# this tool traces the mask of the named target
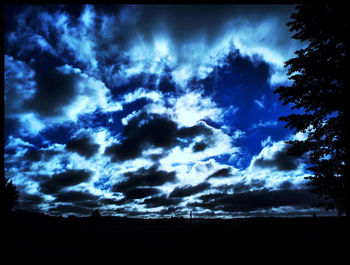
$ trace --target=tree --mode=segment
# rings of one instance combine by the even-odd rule
[[[346,122],[346,117],[348,78],[347,50],[348,46],[347,36],[349,31],[347,17],[347,10],[344,4],[307,4],[296,6],[297,13],[291,14],[291,21],[286,24],[294,34],[292,38],[305,42],[307,47],[294,52],[297,56],[285,62],[289,78],[292,82],[291,86],[281,86],[273,92],[278,93],[283,105],[291,104],[293,109],[300,109],[303,114],[292,114],[278,119],[285,122],[287,126],[296,132],[304,132],[307,140],[286,141],[291,144],[290,154],[299,155],[307,152],[312,165],[309,169],[315,174],[308,178],[313,191],[320,195],[323,202],[319,205],[329,209],[336,209],[341,214],[345,213],[349,217],[349,206],[348,189],[349,185],[348,164],[346,156],[346,151],[348,144]]]
[[[0,194],[1,198],[1,209],[2,213],[9,213],[17,202],[18,198],[18,193],[15,186],[13,185],[12,181],[9,181],[9,179],[4,177],[5,176],[1,176],[0,179],[0,186],[1,190]]]

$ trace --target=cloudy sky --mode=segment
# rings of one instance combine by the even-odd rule
[[[313,212],[326,213],[310,205],[319,199],[309,191],[304,178],[310,175],[307,156],[296,157],[286,154],[289,146],[283,142],[289,139],[303,139],[304,135],[291,133],[277,117],[291,114],[290,106],[282,106],[273,90],[280,85],[289,85],[283,63],[294,56],[294,52],[307,44],[290,39],[290,34],[286,25],[295,6],[186,5],[62,6],[51,5],[17,6],[5,6],[4,92],[5,112],[5,176],[11,179],[20,193],[18,208],[55,215],[90,215],[96,208],[104,215],[156,218],[174,216],[187,216],[191,210],[194,217],[297,216],[309,215]]]

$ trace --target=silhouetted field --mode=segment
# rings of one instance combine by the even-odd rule
[[[123,265],[135,262],[139,264],[150,263],[175,264],[206,262],[219,262],[241,260],[249,260],[261,257],[264,260],[275,260],[277,256],[285,259],[281,264],[291,259],[304,261],[306,257],[320,259],[324,257],[331,257],[334,261],[347,256],[345,251],[349,246],[346,240],[347,236],[347,227],[344,218],[329,217],[317,218],[258,218],[223,220],[217,219],[211,220],[195,219],[191,224],[189,220],[171,219],[163,219],[149,220],[106,217],[94,218],[61,218],[29,213],[13,213],[8,220],[6,231],[8,235],[8,246],[7,252],[13,262],[46,261],[75,261],[79,263],[87,261],[101,262],[109,260],[116,264],[121,260]]]

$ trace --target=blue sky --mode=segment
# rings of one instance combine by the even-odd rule
[[[322,210],[309,205],[317,201],[317,196],[309,192],[304,177],[309,176],[307,156],[295,157],[287,154],[288,146],[285,141],[291,139],[303,139],[306,135],[293,133],[277,118],[292,113],[289,106],[282,106],[273,90],[279,86],[290,84],[283,63],[294,56],[294,52],[306,45],[291,39],[286,23],[295,7],[288,5],[245,6],[235,5],[175,5],[124,5],[120,6],[8,5],[5,9],[5,47],[4,51],[5,103],[5,175],[13,181],[20,193],[18,209],[42,212],[54,215],[90,215],[95,208],[105,215],[131,216],[153,218],[181,215],[187,216],[191,210],[194,217],[302,216],[315,212],[327,214]]]

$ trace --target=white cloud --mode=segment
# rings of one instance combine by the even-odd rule
[[[173,108],[172,109],[172,114],[171,114],[176,122],[183,126],[194,126],[199,121],[203,119],[209,118],[214,121],[219,122],[221,121],[223,111],[216,106],[215,102],[213,102],[211,98],[207,97],[203,97],[201,91],[191,91],[177,98]]]
[[[279,122],[271,120],[265,121],[259,120],[259,122],[257,123],[253,123],[249,129],[263,128],[272,127],[276,126],[278,123]]]
[[[9,148],[16,148],[25,146],[28,147],[33,147],[33,145],[31,143],[27,142],[20,138],[10,135],[7,142],[6,147]]]
[[[194,143],[188,147],[182,148],[177,146],[170,150],[168,155],[163,158],[159,161],[165,168],[170,169],[173,164],[190,165],[197,162],[205,160],[211,157],[214,157],[226,154],[233,154],[239,151],[239,148],[233,146],[231,137],[224,133],[220,130],[211,128],[213,134],[210,139],[211,141],[210,145],[204,150],[200,152],[193,152],[192,148]]]
[[[254,103],[256,103],[259,108],[264,108],[265,107],[263,103],[263,102],[260,101],[256,99],[255,98]]]
[[[276,189],[280,185],[286,181],[288,181],[297,187],[301,185],[306,183],[305,177],[310,176],[306,171],[306,166],[307,166],[303,160],[298,158],[285,156],[283,154],[279,156],[280,152],[284,153],[287,146],[286,141],[281,141],[273,142],[269,136],[266,140],[262,141],[263,148],[257,156],[253,156],[250,164],[246,170],[246,175],[248,179],[260,179],[266,181],[265,186],[269,188]],[[263,166],[257,165],[256,161],[262,161]]]
[[[24,114],[13,115],[9,115],[9,117],[16,117],[19,121],[21,125],[19,129],[21,135],[25,136],[36,135],[43,129],[46,128],[47,124],[34,113],[22,113]]]
[[[271,136],[268,136],[265,140],[261,141],[261,146],[264,147],[268,146],[274,143],[273,142],[271,139]]]
[[[256,99],[255,98],[254,103],[256,103],[259,108],[262,109],[265,107],[264,102],[265,96],[264,93],[260,99]]]
[[[160,92],[156,91],[152,91],[141,87],[132,92],[126,93],[128,94],[123,95],[122,104],[130,103],[137,100],[138,99],[142,98],[146,98],[150,99],[155,102],[162,100],[163,95]]]

